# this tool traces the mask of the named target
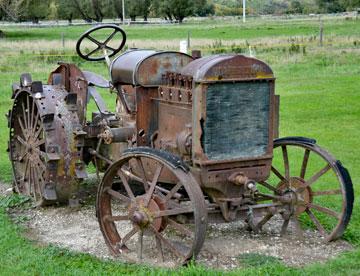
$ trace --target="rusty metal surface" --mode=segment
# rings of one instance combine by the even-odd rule
[[[183,75],[188,76],[192,76],[195,82],[221,81],[232,80],[264,79],[273,79],[274,77],[272,70],[267,64],[257,59],[248,57],[241,55],[215,55],[198,59],[183,68],[180,72]]]
[[[137,242],[137,261],[141,261],[143,257],[159,262],[174,260],[179,264],[184,264],[197,255],[203,244],[205,236],[207,213],[203,196],[199,186],[191,174],[178,167],[178,162],[175,156],[170,157],[169,153],[148,149],[144,152],[141,147],[126,153],[107,171],[99,188],[97,196],[97,215],[102,233],[108,246],[115,255],[128,253],[136,250],[131,244],[132,240]],[[174,185],[168,186],[158,180],[165,171],[172,174],[177,180]],[[143,238],[144,233],[156,240],[156,246],[150,246],[151,250],[143,250],[144,245]],[[154,170],[143,169],[148,162],[154,164]],[[187,217],[193,221],[194,227],[189,227],[185,222]],[[121,221],[124,227],[118,227],[114,221]],[[120,176],[121,182],[114,186],[114,184]],[[126,223],[131,226],[126,232]],[[178,201],[176,195],[180,196],[182,201]],[[186,242],[182,237],[187,236]],[[132,181],[136,181],[137,185]]]
[[[84,125],[86,121],[86,112],[88,95],[87,94],[87,88],[88,84],[82,72],[76,65],[72,64],[65,64],[61,64],[57,69],[52,72],[51,73],[48,79],[48,84],[56,85],[55,81],[59,81],[60,86],[64,87],[67,92],[71,93],[76,94],[76,101],[77,115],[79,119],[81,125]]]
[[[148,50],[132,50],[127,52],[126,52],[115,59],[110,66],[111,77],[114,84],[126,84],[139,85],[145,87],[159,86],[162,80],[162,75],[168,71],[176,71],[186,65],[193,60],[191,56],[177,52],[173,52],[167,51],[159,52]]]
[[[83,74],[89,85],[93,85],[102,88],[110,88],[110,82],[99,75],[89,71],[82,71]]]
[[[14,181],[15,188],[22,193],[29,194],[40,204],[51,202],[65,201],[77,190],[78,180],[85,172],[81,157],[82,138],[77,134],[81,127],[76,111],[71,109],[66,103],[67,92],[62,87],[46,85],[40,85],[35,88],[23,88],[15,94],[14,105],[10,119],[10,126],[12,130],[10,134],[10,157],[13,165]]]

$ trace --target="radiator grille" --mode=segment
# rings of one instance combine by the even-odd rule
[[[257,157],[265,154],[266,152],[269,139],[269,114],[270,90],[269,83],[265,82],[240,82],[238,83],[218,83],[209,85],[206,97],[206,118],[202,126],[203,134],[201,140],[204,151],[208,158],[214,160],[218,160],[242,158]]]

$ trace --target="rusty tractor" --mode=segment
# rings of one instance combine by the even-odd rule
[[[198,50],[191,56],[180,52],[133,49],[125,51],[111,60],[125,45],[126,33],[116,25],[100,25],[84,33],[77,42],[76,50],[80,57],[91,61],[106,60],[109,68],[110,82],[95,73],[80,70],[74,64],[60,63],[58,68],[50,74],[47,84],[32,80],[30,74],[21,75],[20,82],[12,87],[14,104],[8,115],[10,132],[9,151],[14,176],[13,185],[16,192],[32,196],[37,204],[42,205],[66,201],[76,196],[80,182],[88,177],[87,166],[92,163],[101,179],[98,186],[96,212],[100,227],[107,245],[113,254],[134,254],[136,261],[146,258],[165,263],[170,259],[181,265],[198,255],[205,239],[207,223],[223,223],[242,219],[251,231],[258,232],[272,218],[279,221],[279,234],[303,235],[304,227],[318,232],[326,242],[341,237],[351,218],[354,196],[350,175],[340,162],[318,145],[314,139],[299,137],[278,138],[279,118],[279,96],[274,94],[275,79],[272,69],[260,60],[242,55],[228,54],[201,57]],[[107,88],[116,95],[116,111],[109,110],[96,87]],[[87,106],[92,98],[98,109],[87,116]],[[96,34],[110,33],[106,39],[97,39]]]

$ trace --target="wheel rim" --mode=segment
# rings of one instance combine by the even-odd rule
[[[111,251],[116,255],[124,253],[126,259],[136,262],[161,263],[170,266],[184,264],[193,257],[197,255],[204,241],[206,224],[206,209],[200,188],[191,175],[179,169],[175,169],[159,157],[138,154],[136,155],[128,155],[119,160],[108,169],[99,188],[97,202],[97,213],[100,226],[106,242]],[[176,179],[176,184],[165,184],[163,179],[169,179],[171,173],[172,180]],[[188,225],[189,220],[193,221],[192,225]]]
[[[263,191],[267,189],[276,194],[292,196],[293,200],[286,206],[291,216],[282,214],[284,220],[280,234],[285,234],[289,224],[293,224],[296,232],[301,238],[303,235],[303,229],[310,227],[318,231],[326,241],[334,240],[342,235],[349,221],[352,210],[352,182],[347,180],[342,171],[343,167],[328,153],[315,144],[300,143],[283,141],[274,145],[274,161],[271,169],[272,173],[269,179],[265,182],[261,183]]]
[[[80,124],[76,110],[66,103],[66,97],[68,93],[65,89],[59,86],[42,85],[42,92],[36,92],[36,88],[29,87],[16,93],[13,106],[10,115],[10,133],[9,146],[14,178],[13,185],[16,192],[31,196],[34,200],[36,205],[45,205],[57,202],[65,202],[77,193],[79,181],[84,177],[84,167],[81,160],[82,154],[83,136],[73,134],[73,130],[81,130]]]
[[[19,193],[26,194],[34,198],[35,201],[42,201],[42,190],[45,183],[46,162],[45,141],[45,134],[36,101],[27,93],[23,93],[15,102],[13,112],[16,115],[12,123],[11,137],[10,140],[13,147],[11,152],[15,181],[14,179],[15,188]]]

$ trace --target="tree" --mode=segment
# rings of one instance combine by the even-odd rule
[[[107,17],[114,18],[119,18],[122,20],[123,20],[122,7],[122,1],[120,0],[110,0],[108,5],[105,6],[104,12]]]
[[[21,21],[22,20],[30,20],[34,23],[38,23],[40,19],[44,19],[47,17],[50,3],[49,0],[26,0],[22,1],[21,6],[20,6],[22,11],[19,17]]]
[[[138,3],[138,9],[139,15],[141,15],[144,19],[144,21],[147,21],[149,13],[150,13],[151,1],[152,0],[140,0],[136,2]]]
[[[360,0],[340,0],[340,4],[346,9],[348,10],[352,10],[358,8],[359,10],[360,6]]]
[[[288,12],[291,13],[295,13],[299,14],[304,12],[303,11],[304,8],[300,0],[293,0],[292,2],[291,0],[290,6]]]
[[[113,9],[108,8],[112,5],[113,0],[103,0],[105,1],[97,0],[59,0],[58,11],[60,18],[66,19],[70,21],[74,18],[81,18],[87,22],[96,21],[101,23],[105,16],[111,16],[115,15]],[[111,10],[111,14],[107,13]]]
[[[172,2],[172,13],[176,20],[180,23],[182,23],[184,18],[188,16],[193,14],[195,6],[193,1],[189,0],[172,0],[168,2]]]
[[[161,0],[153,0],[154,6],[154,10],[156,15],[162,17],[163,17],[167,20],[168,20],[172,21],[173,19],[172,12],[171,1]]]
[[[317,2],[321,11],[324,12],[334,13],[339,12],[345,11],[345,10],[344,6],[340,3],[340,0],[317,0]]]
[[[181,23],[185,17],[194,14],[195,8],[195,2],[190,0],[154,0],[154,8],[156,12],[156,14],[170,20],[171,22],[173,18],[174,18]]]
[[[13,21],[18,21],[21,14],[22,8],[21,10],[22,3],[25,1],[21,0],[0,0],[0,19],[5,19]]]
[[[137,1],[130,0],[126,0],[125,3],[125,7],[126,9],[125,14],[129,16],[131,20],[132,21],[136,21],[136,16],[139,15],[139,6],[137,2]]]
[[[213,3],[209,3],[209,1],[205,0],[199,0],[194,2],[195,6],[194,9],[194,14],[198,16],[202,17],[215,14],[215,7]]]

